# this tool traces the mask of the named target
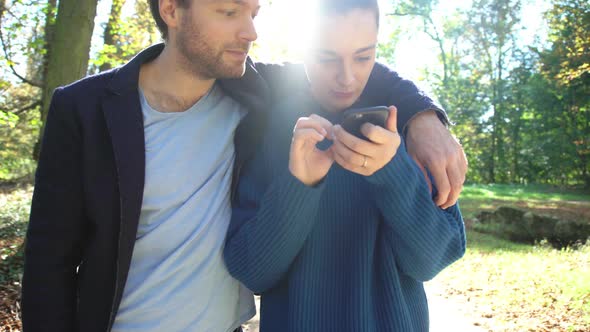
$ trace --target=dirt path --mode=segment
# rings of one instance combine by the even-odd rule
[[[444,294],[444,288],[434,281],[426,284],[426,289],[429,302],[430,320],[431,332],[447,332],[451,331],[472,332],[486,332],[487,330],[475,325],[476,320],[470,316],[470,308],[468,303],[462,303],[451,298],[446,298]],[[244,332],[259,332],[259,318],[258,313],[254,318],[245,324]],[[258,309],[259,304],[259,300],[256,296],[256,304]]]
[[[446,295],[443,287],[434,280],[426,284],[426,290],[429,302],[430,322],[430,332],[447,332],[451,331],[472,332],[486,332],[487,330],[475,325],[477,320],[473,317],[469,303],[462,302],[456,299],[450,298]]]

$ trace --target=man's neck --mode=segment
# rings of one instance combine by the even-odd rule
[[[167,45],[159,56],[154,60],[143,65],[140,70],[139,82],[139,86],[151,107],[161,112],[182,112],[187,110],[205,95],[211,89],[215,82],[215,79],[203,79],[181,67],[182,60],[179,59],[180,55],[174,49]]]

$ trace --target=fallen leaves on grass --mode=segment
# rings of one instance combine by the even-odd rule
[[[16,284],[17,285],[5,286],[0,286],[0,332],[18,332],[22,331],[22,328],[20,316],[20,285]]]
[[[562,331],[577,332],[590,331],[590,246],[583,247],[578,250],[557,250],[550,248],[523,247],[519,245],[512,248],[500,241],[497,245],[506,249],[492,251],[471,247],[464,258],[441,273],[436,279],[446,288],[446,293],[454,299],[463,301],[475,316],[480,317],[477,324],[493,332],[513,331]],[[487,237],[476,239],[480,242],[491,241]],[[481,236],[473,233],[476,237]]]

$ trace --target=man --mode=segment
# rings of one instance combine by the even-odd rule
[[[230,217],[230,195],[241,165],[251,155],[264,128],[265,116],[261,111],[277,96],[267,89],[286,79],[277,73],[284,69],[253,64],[245,55],[256,36],[253,21],[259,6],[257,0],[151,0],[152,11],[166,43],[146,49],[123,67],[85,79],[55,91],[47,121],[37,174],[26,247],[23,283],[23,322],[25,331],[232,331],[253,314],[252,295],[227,274],[221,257],[222,247]],[[449,156],[440,165],[443,170],[459,149],[433,113],[418,115],[409,129],[409,135],[426,125],[435,127],[429,133],[440,134],[452,144],[436,146],[427,156]],[[414,114],[431,104],[412,86],[394,76],[393,81],[416,94]],[[418,142],[415,146],[428,148],[428,144]],[[402,87],[394,86],[391,93],[395,94]],[[444,153],[450,147],[454,154]]]

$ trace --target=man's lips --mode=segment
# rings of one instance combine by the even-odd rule
[[[248,51],[249,50],[226,50],[227,53],[235,57],[242,58],[246,58]]]

